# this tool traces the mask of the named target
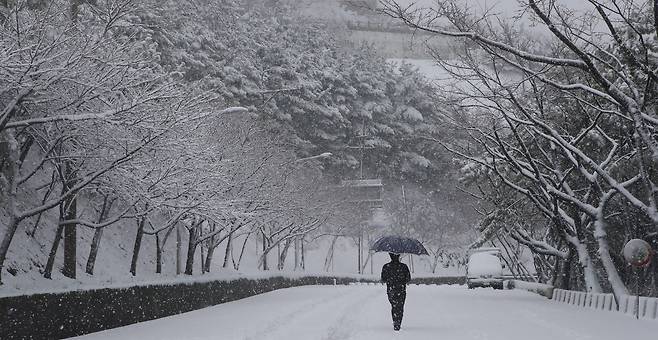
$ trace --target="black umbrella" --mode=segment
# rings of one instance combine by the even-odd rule
[[[429,255],[427,251],[420,241],[412,238],[397,236],[384,236],[376,241],[370,248],[372,251],[379,252],[387,252],[400,254],[404,253],[408,254],[423,255]]]

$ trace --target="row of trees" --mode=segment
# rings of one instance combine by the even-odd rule
[[[223,241],[229,242],[239,233],[260,231],[267,243],[266,253],[275,246],[310,232],[333,216],[337,205],[319,189],[322,179],[317,165],[302,169],[295,163],[298,157],[284,145],[287,141],[274,135],[266,123],[242,107],[230,107],[223,93],[208,87],[204,81],[190,78],[187,73],[161,61],[161,46],[143,36],[145,27],[162,27],[135,24],[139,19],[152,13],[148,4],[130,1],[99,1],[91,3],[61,1],[9,2],[2,10],[1,92],[2,96],[2,185],[5,217],[0,254],[0,266],[4,265],[15,235],[21,224],[32,237],[40,227],[43,214],[59,208],[58,225],[43,275],[50,278],[60,242],[64,242],[64,275],[75,278],[77,263],[77,227],[96,229],[85,269],[89,274],[93,273],[104,230],[120,221],[135,220],[136,234],[130,271],[134,276],[143,237],[149,235],[157,239],[157,272],[161,270],[162,250],[168,239],[183,228],[187,229],[189,242],[184,271],[191,275],[197,247],[202,246],[206,252],[203,269],[209,271],[213,250]]]
[[[360,51],[346,49],[332,36],[341,30],[303,20],[286,4],[257,1],[247,4],[238,1],[20,0],[0,3],[0,135],[1,183],[4,214],[0,252],[0,270],[25,259],[8,259],[17,231],[23,229],[31,237],[39,237],[43,228],[56,228],[43,274],[51,277],[60,243],[64,243],[64,275],[76,278],[78,228],[94,229],[85,271],[93,275],[105,229],[118,225],[135,225],[130,271],[135,276],[144,237],[153,237],[156,245],[156,272],[161,272],[167,244],[176,239],[177,272],[193,273],[195,254],[201,254],[201,270],[209,272],[216,249],[223,244],[226,250],[222,267],[238,267],[248,241],[256,239],[263,245],[258,267],[269,269],[268,254],[274,249],[282,249],[276,267],[283,268],[289,248],[295,248],[295,266],[303,266],[304,241],[325,234],[344,236],[366,216],[331,189],[336,179],[353,175],[359,162],[351,146],[364,145],[371,148],[363,164],[372,175],[431,183],[434,174],[445,172],[444,153],[437,145],[416,137],[420,131],[433,134],[440,130],[432,87],[408,66],[395,70],[366,46]],[[57,222],[54,226],[46,224],[54,214]],[[229,261],[235,247],[239,259]],[[332,158],[314,157],[332,151]]]
[[[457,1],[439,0],[432,9],[402,7],[394,1],[383,1],[385,13],[401,20],[413,28],[457,39],[461,58],[449,60],[441,58],[441,51],[434,51],[437,60],[458,82],[452,86],[447,85],[445,100],[453,103],[453,112],[460,112],[463,118],[452,123],[470,136],[466,142],[431,138],[464,160],[463,180],[473,186],[475,195],[490,205],[481,225],[482,237],[474,246],[501,237],[528,247],[533,251],[537,268],[545,278],[562,287],[573,287],[595,292],[613,291],[617,296],[628,293],[627,287],[636,281],[620,255],[624,243],[631,238],[654,240],[657,234],[658,210],[656,203],[657,126],[658,62],[657,55],[658,1],[588,0],[588,11],[575,10],[554,1],[529,0],[520,8],[521,22],[533,22],[532,31],[489,12],[479,15]],[[641,276],[647,294],[655,294],[656,271],[654,267]]]

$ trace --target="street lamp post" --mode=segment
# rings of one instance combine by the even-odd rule
[[[284,166],[292,164],[299,163],[311,160],[320,159],[324,159],[332,156],[334,155],[330,152],[324,152],[322,153],[317,155],[301,158],[296,159],[279,164],[279,166]]]
[[[317,155],[301,158],[279,164],[280,167],[286,167],[290,165],[312,160],[330,158],[333,154],[330,152],[324,152]],[[299,264],[298,244],[301,246],[301,266],[302,270],[305,270],[304,240],[304,236],[300,237],[302,238],[297,237],[294,244],[295,250],[295,271]],[[284,179],[283,185],[287,184],[289,174],[291,173],[294,167],[292,165],[289,170],[284,169]],[[263,259],[266,261],[266,258]]]

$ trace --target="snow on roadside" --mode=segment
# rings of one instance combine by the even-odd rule
[[[637,321],[621,314],[575,308],[568,305],[551,303],[535,294],[519,290],[507,291],[495,291],[491,289],[468,290],[463,286],[409,286],[401,333],[393,332],[389,306],[383,286],[357,286],[334,287],[300,287],[284,289],[183,314],[83,336],[84,339],[124,339],[128,338],[151,339],[220,339],[229,340],[262,339],[274,340],[319,339],[335,340],[344,339],[373,340],[402,339],[409,340],[432,340],[439,339],[462,340],[486,339],[491,340],[552,340],[557,339],[580,340],[614,340],[628,338],[653,339],[658,332],[658,322],[646,320]]]
[[[256,272],[239,272],[230,270],[201,275],[187,276],[189,275],[153,277],[128,277],[116,281],[112,280],[104,281],[100,280],[94,281],[84,279],[65,282],[66,278],[57,279],[53,280],[53,286],[49,287],[44,287],[40,286],[34,287],[11,286],[3,287],[0,291],[0,298],[14,296],[53,293],[63,293],[73,291],[79,291],[103,289],[122,289],[137,286],[186,284],[203,283],[215,281],[221,281],[228,282],[243,279],[249,279],[254,280],[281,277],[292,279],[297,279],[305,277],[328,277],[349,278],[365,280],[376,280],[379,278],[375,275],[361,275],[350,273],[333,273],[321,272],[317,273],[307,272],[264,271]]]
[[[45,287],[41,285],[31,286],[11,285],[11,281],[0,289],[0,298],[14,296],[53,293],[63,293],[73,291],[79,291],[111,288],[118,289],[127,288],[135,286],[162,285],[188,284],[218,281],[232,281],[242,279],[250,279],[254,280],[281,277],[292,279],[298,279],[306,277],[327,277],[344,278],[379,281],[379,273],[362,275],[353,273],[342,272],[274,271],[262,271],[240,272],[232,270],[222,270],[217,272],[213,272],[202,275],[158,276],[141,276],[135,277],[129,276],[112,279],[100,279],[94,280],[93,276],[85,275],[77,280],[71,280],[62,276],[58,273],[53,273],[52,286]],[[427,273],[412,274],[412,278],[448,277],[445,273],[436,275]]]
[[[518,280],[511,280],[505,282],[505,286],[515,289],[520,289],[539,294],[547,298],[551,298],[553,291],[554,287],[550,285],[536,282],[529,282]]]
[[[350,240],[343,240],[336,246],[335,269],[330,272],[322,271],[327,249],[327,244],[320,242],[309,247],[306,256],[306,271],[279,271],[273,270],[265,272],[256,269],[259,254],[252,251],[246,251],[239,272],[229,268],[218,268],[223,259],[224,247],[220,246],[215,252],[214,265],[211,273],[199,274],[196,266],[194,276],[176,275],[174,259],[175,248],[173,242],[167,243],[165,261],[162,274],[153,273],[155,260],[154,251],[154,240],[144,239],[138,267],[138,275],[134,278],[128,271],[130,253],[125,251],[133,236],[128,226],[118,226],[107,231],[101,249],[95,275],[85,274],[83,266],[86,261],[87,241],[93,236],[81,229],[80,254],[77,280],[62,276],[58,265],[52,273],[52,279],[43,278],[41,271],[36,269],[22,271],[16,276],[9,274],[6,270],[3,274],[3,284],[0,288],[0,297],[109,288],[124,288],[137,285],[162,284],[174,284],[184,282],[206,282],[216,280],[233,280],[241,278],[266,278],[276,276],[296,277],[305,276],[321,276],[367,278],[378,278],[382,265],[389,260],[387,253],[377,253],[374,257],[373,274],[359,276],[352,269],[356,260],[356,250]],[[430,266],[421,258],[415,262],[416,273],[411,273],[413,277],[431,277],[464,276],[464,268],[449,267],[445,268],[440,266],[435,274],[428,272]],[[13,247],[15,259],[38,259],[45,260],[45,255],[40,254],[41,248],[28,240],[25,247]],[[249,243],[247,250],[255,249],[257,245]],[[406,256],[403,261],[411,266],[409,260]],[[62,259],[58,257],[56,264],[60,264]],[[370,265],[365,272],[370,273]]]

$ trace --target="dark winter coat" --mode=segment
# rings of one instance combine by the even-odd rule
[[[394,288],[399,288],[404,289],[411,279],[409,270],[406,264],[402,263],[398,261],[391,261],[383,266],[381,274],[381,280],[386,283],[389,289]]]

